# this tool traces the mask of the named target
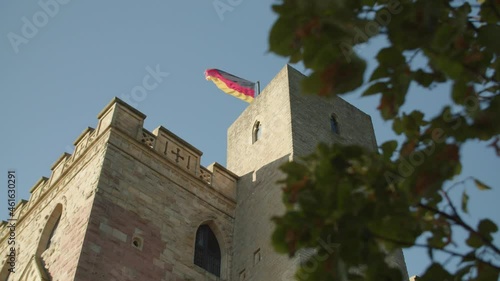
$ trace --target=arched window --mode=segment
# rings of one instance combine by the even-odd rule
[[[57,233],[62,213],[62,205],[58,204],[54,209],[47,222],[43,230],[39,243],[36,253],[36,256],[40,257],[43,252],[44,252],[52,246],[54,241],[53,241]]]
[[[260,139],[262,131],[262,126],[260,122],[261,121],[256,121],[253,128],[252,135],[252,143],[254,143]]]
[[[331,131],[336,134],[339,134],[339,128],[338,123],[336,118],[333,113],[330,117],[330,123]]]
[[[220,277],[221,259],[221,253],[220,249],[219,244],[213,232],[208,225],[201,225],[198,229],[196,234],[195,247],[194,263],[204,269],[218,277]]]

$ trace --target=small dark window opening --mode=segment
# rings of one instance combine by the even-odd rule
[[[141,237],[135,236],[132,239],[132,243],[133,247],[138,248],[136,249],[142,250],[143,248],[143,239]]]
[[[334,115],[331,115],[330,118],[330,123],[331,131],[336,134],[339,134],[339,128],[338,123]]]
[[[201,225],[198,229],[196,235],[195,250],[194,263],[204,269],[218,277],[220,277],[221,257],[221,253],[219,245],[217,240],[214,234],[208,225]]]
[[[256,121],[254,125],[253,130],[252,139],[253,137],[252,143],[254,143],[260,139],[262,131],[262,127],[260,121]]]

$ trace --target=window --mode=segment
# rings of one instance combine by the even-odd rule
[[[134,237],[132,239],[132,246],[140,250],[144,249],[143,248],[143,238],[136,235],[134,235]]]
[[[261,137],[262,130],[262,126],[260,122],[261,121],[256,121],[253,128],[252,137],[252,143],[254,143],[260,139]]]
[[[194,263],[204,269],[220,278],[221,258],[221,253],[220,249],[219,244],[213,232],[208,225],[201,225],[198,229],[196,234],[195,247]]]
[[[339,134],[339,128],[338,123],[336,117],[332,114],[330,117],[330,123],[331,131],[336,134]]]
[[[255,265],[261,261],[262,257],[261,258],[260,248],[258,248],[254,253],[254,265]]]
[[[43,252],[44,252],[52,246],[57,233],[61,218],[62,212],[62,205],[58,204],[54,209],[48,220],[42,233],[36,253],[36,256],[40,257]]]
[[[244,268],[239,274],[239,281],[243,281],[246,280],[246,273]]]

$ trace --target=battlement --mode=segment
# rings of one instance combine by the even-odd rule
[[[24,214],[40,200],[52,187],[56,185],[75,164],[88,150],[93,148],[95,142],[109,130],[113,129],[135,140],[172,164],[204,183],[206,187],[212,189],[233,201],[235,200],[238,176],[228,170],[218,163],[213,163],[207,167],[200,165],[202,152],[195,147],[162,126],[158,127],[151,132],[144,128],[143,125],[146,115],[132,107],[120,99],[115,97],[98,115],[98,124],[96,129],[88,127],[74,141],[74,153],[64,153],[52,164],[50,177],[42,177],[30,190],[31,195],[29,201],[23,200],[17,204],[14,218],[21,221]],[[7,225],[3,222],[0,226],[0,237],[4,237]],[[69,180],[66,176],[64,181]]]
[[[99,120],[99,124],[97,130],[97,135],[104,131],[109,127],[115,128],[140,142],[164,158],[175,164],[187,172],[202,180],[209,186],[230,198],[234,200],[234,193],[238,176],[228,170],[218,163],[212,163],[206,168],[200,165],[202,152],[198,149],[162,126],[158,127],[151,132],[142,127],[146,116],[123,101],[115,97],[101,112],[98,116]]]

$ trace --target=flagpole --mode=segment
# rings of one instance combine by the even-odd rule
[[[258,94],[256,95],[260,95],[260,81],[255,82],[257,83]]]

